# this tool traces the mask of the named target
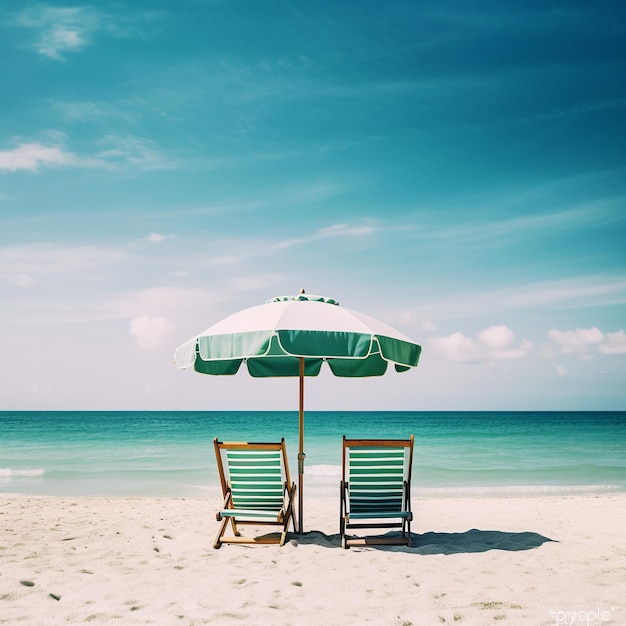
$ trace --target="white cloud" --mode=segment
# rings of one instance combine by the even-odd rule
[[[91,322],[105,320],[129,320],[143,315],[166,318],[177,323],[181,320],[193,319],[194,311],[198,311],[198,326],[202,325],[207,311],[216,311],[215,316],[222,313],[221,304],[233,296],[233,290],[217,288],[213,282],[203,289],[186,287],[187,280],[167,278],[164,286],[142,289],[149,277],[164,277],[179,270],[169,257],[163,255],[158,247],[125,245],[117,247],[95,246],[64,246],[60,244],[24,244],[0,247],[0,324]],[[7,285],[14,285],[22,289],[6,292]]]
[[[621,329],[614,333],[607,333],[605,336],[605,342],[598,346],[599,351],[604,354],[626,354],[626,333]]]
[[[174,163],[158,148],[154,142],[139,137],[129,136],[106,135],[100,142],[102,149],[93,155],[80,155],[67,150],[60,145],[47,145],[37,142],[24,142],[12,149],[0,151],[0,171],[13,172],[22,170],[36,172],[42,167],[67,167],[112,169],[118,167],[126,167],[131,166],[144,170],[164,169],[174,167]],[[52,131],[48,135],[58,136],[63,134]]]
[[[36,33],[33,43],[35,50],[40,54],[54,60],[64,60],[64,53],[78,51],[91,43],[92,35],[105,27],[105,20],[103,15],[92,7],[87,6],[79,7],[53,7],[42,5],[37,5],[26,8],[17,14],[12,22],[19,26],[30,29]]]
[[[322,239],[334,237],[353,236],[365,236],[373,234],[376,230],[373,226],[368,225],[351,227],[346,224],[335,224],[318,231],[316,239]]]
[[[510,329],[503,325],[493,326],[477,333],[479,340],[487,346],[494,349],[501,349],[509,347],[514,342],[514,334]]]
[[[58,167],[59,166],[76,166],[79,162],[78,157],[70,152],[67,152],[56,146],[46,146],[39,143],[25,143],[12,150],[0,151],[0,171],[16,171],[21,170],[36,171],[42,166]]]
[[[173,324],[163,317],[150,317],[146,315],[142,315],[133,319],[130,324],[130,332],[135,338],[140,349],[144,351],[154,351],[167,346],[168,343],[174,332],[174,328]]]
[[[514,334],[510,329],[503,325],[489,327],[477,334],[479,341],[489,350],[490,358],[497,359],[514,359],[523,358],[531,349],[531,344],[528,340],[523,340],[518,347],[514,346],[515,338]]]
[[[556,369],[556,372],[558,376],[565,376],[568,374],[568,370],[562,366],[558,366]]]
[[[578,329],[571,331],[562,331],[554,329],[549,331],[548,336],[563,354],[572,354],[577,355],[582,359],[593,359],[597,352],[608,355],[615,355],[626,354],[626,334],[621,328],[619,331],[611,333],[604,333],[596,327],[585,329]]]
[[[430,340],[431,347],[438,353],[442,355],[449,360],[459,362],[471,362],[480,360],[480,351],[476,341],[466,337],[461,332],[457,332],[447,337],[436,337]]]
[[[445,337],[435,337],[428,342],[434,351],[450,361],[461,362],[476,362],[498,360],[520,359],[526,356],[532,348],[532,343],[523,339],[519,345],[515,347],[515,337],[513,332],[505,326],[501,325],[487,328],[477,333],[477,340],[467,337],[461,333],[457,332]]]
[[[159,233],[153,232],[146,236],[145,240],[151,243],[155,244],[159,244],[169,239],[175,239],[175,235],[163,235]]]
[[[560,349],[563,354],[577,354],[583,357],[589,356],[590,350],[603,342],[605,338],[603,333],[596,327],[586,329],[577,329],[573,331],[562,331],[553,329],[548,332],[548,336],[556,346]]]

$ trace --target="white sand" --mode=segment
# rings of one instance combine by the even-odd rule
[[[115,622],[119,624],[320,624],[327,625],[377,624],[404,625],[453,624],[626,624],[626,495],[490,499],[430,499],[413,501],[415,547],[340,549],[338,533],[338,501],[309,498],[305,505],[305,536],[292,538],[284,547],[224,545],[220,550],[212,549],[217,501],[194,499],[116,498],[55,498],[3,496],[0,500],[0,623],[46,624]]]

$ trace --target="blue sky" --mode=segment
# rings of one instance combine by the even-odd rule
[[[176,346],[230,313],[303,288],[390,323],[423,345],[422,361],[416,371],[367,381],[338,380],[327,374],[306,382],[308,409],[506,410],[626,409],[626,8],[622,2],[346,2],[140,1],[131,2],[11,3],[0,10],[0,336],[5,356],[0,365],[1,409],[297,409],[297,387],[292,380],[253,380],[246,376],[211,378],[176,370],[171,358]]]

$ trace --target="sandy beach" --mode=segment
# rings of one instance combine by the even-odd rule
[[[123,624],[387,624],[391,625],[454,624],[626,624],[626,493],[600,496],[532,497],[469,499],[427,499],[414,501],[413,547],[367,547],[341,550],[338,533],[338,503],[331,499],[309,499],[305,505],[305,536],[291,535],[285,547],[263,545],[211,547],[217,525],[214,515],[219,502],[208,499],[131,498],[85,498],[6,496],[0,498],[0,624],[118,623]]]

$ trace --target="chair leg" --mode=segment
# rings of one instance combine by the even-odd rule
[[[233,533],[236,537],[242,536],[241,535],[241,534],[237,527],[235,519],[232,516],[230,519],[232,527]]]
[[[340,529],[341,544],[344,549],[348,549],[347,540],[345,534],[345,527],[346,523],[345,516],[345,486],[343,480],[340,483]]]
[[[289,522],[291,519],[293,526],[293,532],[297,534],[297,523],[296,512],[293,504],[296,492],[295,483],[289,497],[289,504],[286,513],[287,517],[285,525],[285,531],[287,531],[289,526]]]
[[[292,505],[292,500],[290,500],[289,504],[285,513],[284,524],[279,544],[281,547],[284,545],[289,529],[290,521],[293,525],[293,532],[296,533],[296,519],[295,512]]]
[[[340,534],[342,534],[342,530],[343,510],[343,481],[340,481],[340,496],[339,500],[340,504]]]
[[[225,529],[228,523],[228,518],[222,518],[215,540],[213,544],[214,549],[218,549],[221,547],[222,543],[221,539],[225,531]]]

